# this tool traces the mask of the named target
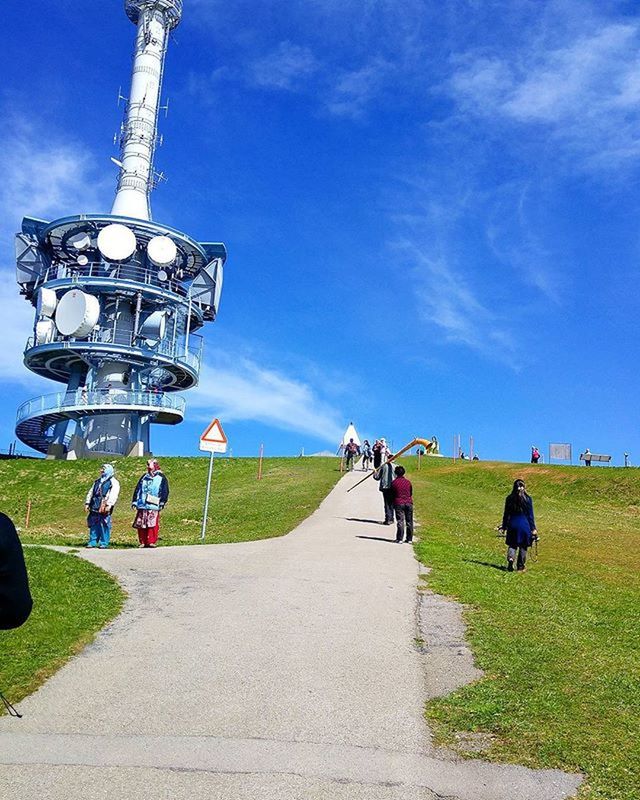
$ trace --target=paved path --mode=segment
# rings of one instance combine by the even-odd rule
[[[348,495],[345,491],[362,473],[347,475],[310,518],[285,538],[240,544],[127,551],[86,551],[82,554],[115,574],[130,594],[124,612],[80,655],[19,706],[24,719],[0,718],[0,797],[18,796],[25,800],[93,800],[99,798],[205,800],[415,800],[556,800],[574,795],[577,776],[455,760],[432,749],[422,713],[426,692],[425,666],[430,661],[415,648],[418,568],[410,546],[393,544],[394,529],[377,524],[382,505],[373,480]]]

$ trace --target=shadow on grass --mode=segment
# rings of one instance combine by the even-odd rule
[[[462,559],[467,563],[475,564],[483,566],[488,567],[501,571],[506,572],[508,571],[506,566],[488,562],[471,559]]]

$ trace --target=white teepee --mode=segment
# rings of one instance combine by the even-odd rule
[[[361,441],[354,426],[352,422],[350,422],[343,436],[341,444],[342,447],[349,443],[350,439],[353,439],[355,443],[359,446],[361,445]]]

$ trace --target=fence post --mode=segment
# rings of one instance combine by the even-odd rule
[[[30,498],[27,502],[26,518],[25,523],[25,528],[29,527],[32,502]]]
[[[263,464],[264,444],[261,444],[260,447],[258,473],[257,479],[260,480],[262,477]]]

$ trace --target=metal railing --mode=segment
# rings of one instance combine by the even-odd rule
[[[98,407],[113,406],[115,411],[125,407],[132,410],[145,409],[172,410],[179,414],[184,415],[185,405],[185,399],[175,394],[150,391],[130,391],[115,389],[107,389],[89,390],[82,388],[75,391],[60,392],[41,396],[25,402],[17,410],[17,422],[33,417],[42,416],[48,413],[64,412],[72,409],[79,412],[85,409],[89,411]]]
[[[174,277],[162,282],[158,277],[159,269],[141,264],[117,264],[95,260],[83,265],[57,262],[51,265],[44,271],[35,284],[36,288],[50,281],[59,280],[70,280],[75,283],[81,283],[83,278],[98,278],[106,282],[122,280],[151,287],[177,295],[182,298],[187,297],[189,288]]]
[[[64,337],[58,334],[47,341],[37,343],[34,336],[28,339],[25,348],[24,353],[35,347],[45,347],[51,343],[65,348],[72,349],[90,344],[96,344],[103,347],[111,344],[125,347],[143,354],[150,358],[159,355],[185,364],[199,374],[204,343],[203,337],[198,334],[190,334],[188,343],[185,348],[185,338],[181,336],[167,340],[162,340],[151,346],[145,344],[145,338],[135,337],[131,331],[114,331],[110,328],[104,328],[93,332],[86,338],[78,339],[71,337]]]

